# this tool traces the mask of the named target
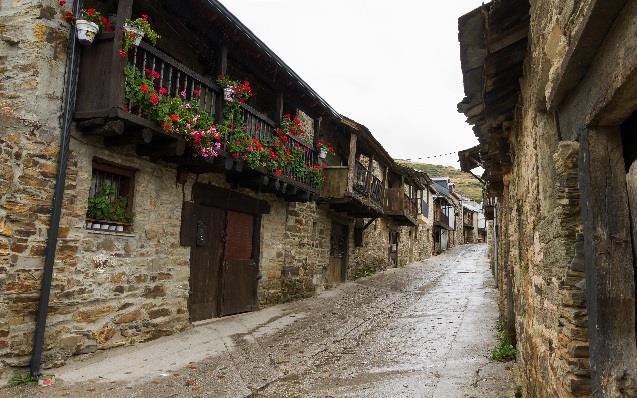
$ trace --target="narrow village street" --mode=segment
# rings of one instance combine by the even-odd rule
[[[54,387],[1,390],[1,396],[60,397],[309,397],[512,397],[509,365],[490,361],[490,351],[495,344],[497,312],[496,293],[486,257],[486,244],[460,246],[425,261],[346,284],[313,298],[197,325],[190,331],[137,346],[106,351],[83,361],[75,359],[62,368],[53,370],[59,380]]]

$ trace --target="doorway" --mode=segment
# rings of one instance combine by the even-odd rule
[[[329,283],[337,283],[346,281],[347,269],[348,237],[348,227],[343,224],[332,221],[330,239],[330,254],[327,275],[327,279]]]
[[[257,294],[259,274],[259,258],[261,219],[261,214],[269,212],[269,206],[266,202],[232,191],[206,185],[200,184],[193,187],[194,203],[185,203],[182,215],[182,244],[191,246],[190,269],[190,287],[188,304],[191,322],[255,310],[257,306]]]
[[[389,262],[391,267],[398,267],[398,253],[399,235],[399,231],[389,231]]]

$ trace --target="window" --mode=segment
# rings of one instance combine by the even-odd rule
[[[99,158],[94,158],[93,163],[91,184],[87,206],[86,223],[86,229],[121,232],[130,232],[132,220],[132,208],[134,188],[134,177],[136,169],[115,164]]]

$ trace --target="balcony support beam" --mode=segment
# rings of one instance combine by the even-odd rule
[[[353,188],[356,170],[356,155],[357,133],[351,133],[350,138],[348,165],[349,169],[348,174],[348,179],[347,192],[353,192]]]
[[[217,75],[227,75],[228,53],[228,45],[223,44],[218,48],[217,69]],[[217,124],[223,123],[224,115],[223,116],[224,102],[224,95],[222,90],[221,92],[217,94],[215,101],[215,120]]]

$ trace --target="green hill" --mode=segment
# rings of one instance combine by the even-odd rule
[[[436,165],[402,160],[398,160],[397,162],[403,165],[426,172],[431,177],[449,177],[455,184],[456,190],[473,200],[480,203],[482,202],[482,185],[475,177],[456,168],[451,166]]]

